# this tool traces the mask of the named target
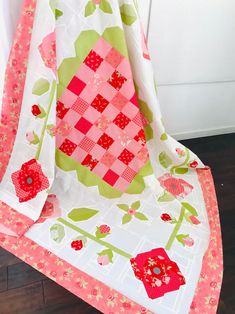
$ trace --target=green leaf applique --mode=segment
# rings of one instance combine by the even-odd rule
[[[55,225],[51,226],[50,231],[51,238],[57,243],[61,243],[64,237],[65,237],[65,233],[64,228],[62,225],[58,224],[53,224]]]
[[[168,139],[168,135],[165,133],[163,133],[160,138],[162,142],[163,141],[166,141]]]
[[[85,8],[85,17],[87,17],[91,15],[95,12],[96,8],[96,7],[95,3],[91,0],[89,1],[88,2]]]
[[[168,168],[172,163],[172,159],[165,153],[167,152],[161,152],[159,155],[159,161],[161,165],[165,168]]]
[[[137,201],[133,203],[132,202],[131,207],[132,209],[137,210],[140,208],[140,201]]]
[[[55,9],[55,15],[56,19],[57,19],[62,16],[63,16],[63,12],[61,10],[57,9]]]
[[[135,219],[136,218],[143,221],[147,221],[149,219],[142,213],[139,212],[135,213],[134,217],[135,215]]]
[[[99,3],[99,8],[105,13],[112,14],[113,12],[111,6],[107,0],[101,0],[100,5]]]
[[[198,216],[197,210],[191,205],[189,203],[185,202],[181,202],[182,206],[187,210],[194,216]]]
[[[98,213],[98,210],[96,210],[88,208],[74,208],[68,215],[68,217],[72,220],[76,222],[81,221],[85,221],[93,217],[94,216]]]
[[[171,194],[166,191],[164,191],[163,195],[162,195],[158,198],[158,202],[167,202],[174,201],[175,199],[175,197]]]
[[[124,4],[120,7],[120,11],[123,23],[130,26],[131,25],[137,20],[137,15],[134,6],[130,4]]]
[[[118,204],[117,207],[118,207],[126,212],[129,210],[129,206],[126,204]]]
[[[50,84],[48,80],[42,78],[38,80],[37,80],[34,85],[32,91],[33,94],[39,96],[43,95],[44,94],[49,90],[50,86]]]
[[[126,224],[130,222],[132,220],[132,216],[128,214],[125,214],[122,219],[122,224]]]

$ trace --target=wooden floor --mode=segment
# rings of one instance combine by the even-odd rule
[[[9,253],[0,248],[0,314],[41,314],[45,313],[66,314],[93,314],[100,313],[44,276]],[[224,256],[224,278],[219,309],[217,314],[231,314],[235,313],[235,134],[189,140],[182,142],[192,150],[203,160],[206,165],[210,165],[213,171],[219,204],[223,236]]]

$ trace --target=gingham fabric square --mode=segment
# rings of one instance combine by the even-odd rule
[[[114,48],[102,38],[101,38],[89,53],[57,103],[57,126],[64,122],[70,126],[65,134],[61,131],[57,136],[57,148],[69,157],[74,159],[103,179],[107,183],[124,193],[140,169],[145,165],[149,158],[146,154],[147,149],[142,120],[140,113],[133,83],[131,77],[131,71],[129,61]]]

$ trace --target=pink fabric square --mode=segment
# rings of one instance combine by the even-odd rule
[[[108,170],[109,168],[103,164],[101,163],[99,163],[94,167],[93,172],[99,176],[99,177],[103,178],[103,177]]]
[[[136,175],[136,171],[135,171],[129,167],[126,167],[126,168],[122,174],[121,177],[125,179],[126,181],[131,182],[132,182],[132,181]]]
[[[109,152],[116,156],[117,158],[122,151],[123,151],[123,147],[119,141],[115,141],[109,149]]]
[[[134,158],[128,165],[132,170],[137,172],[137,174],[142,167],[143,165],[143,162],[137,158]]]
[[[120,191],[125,192],[130,184],[130,182],[125,180],[125,179],[121,177],[120,176],[114,185],[114,188],[118,189]]]
[[[81,98],[90,104],[95,98],[97,94],[97,91],[92,88],[91,87],[90,85],[86,85],[86,86],[83,90],[80,95]]]
[[[101,75],[104,80],[107,81],[114,71],[114,68],[108,63],[104,61],[97,70],[96,73]]]
[[[78,70],[76,74],[76,76],[80,79],[85,83],[88,83],[90,79],[91,81],[94,75],[94,73],[90,67],[89,67],[84,63],[82,63]]]
[[[92,49],[97,53],[103,58],[105,58],[111,49],[112,48],[110,44],[102,38],[100,38],[97,42],[94,48]]]
[[[97,144],[93,147],[93,148],[90,153],[93,157],[99,160],[102,158],[106,151],[104,148]]]
[[[108,63],[109,63],[115,68],[120,64],[124,57],[114,48],[112,48],[109,52],[105,59]]]
[[[103,133],[103,131],[98,128],[94,125],[93,125],[91,129],[87,132],[87,137],[88,137],[95,142],[97,142]]]
[[[65,116],[63,120],[64,121],[69,124],[69,125],[74,127],[80,118],[81,116],[76,112],[72,110],[69,110]]]
[[[60,102],[63,103],[66,108],[68,108],[72,107],[72,106],[77,99],[77,95],[76,95],[72,92],[70,90],[66,89],[62,95],[60,99]]]
[[[124,107],[122,110],[123,115],[124,114],[131,119],[135,119],[133,118],[139,113],[139,109],[130,102],[128,102]]]
[[[105,116],[111,121],[118,115],[120,111],[111,104],[110,103],[103,112],[104,117]]]
[[[111,101],[115,96],[117,92],[118,91],[114,89],[111,85],[106,82],[105,82],[100,89],[100,94],[110,102],[111,102]]]
[[[132,72],[129,61],[128,59],[124,58],[117,68],[118,71],[128,79],[131,79],[131,82],[133,78],[132,73]]]
[[[78,145],[84,137],[84,134],[79,131],[78,130],[73,128],[67,137],[70,140]]]
[[[137,153],[141,150],[143,146],[139,143],[135,141],[137,140],[131,140],[130,144],[129,142],[126,148],[135,155],[137,155]]]
[[[111,123],[106,130],[106,133],[114,139],[119,142],[120,142],[120,138],[123,136],[123,132],[118,126],[113,123]]]
[[[132,121],[130,121],[130,123],[126,126],[125,131],[131,138],[133,138],[137,135],[141,128],[136,124]]]
[[[86,136],[85,136],[80,143],[79,146],[81,148],[85,151],[89,153],[90,153],[90,152],[95,145],[95,144],[96,143],[91,140]]]
[[[111,101],[111,102],[117,109],[121,111],[126,104],[128,103],[128,99],[125,96],[118,92]]]
[[[132,98],[134,93],[135,93],[134,84],[133,86],[133,81],[129,79],[122,85],[122,86],[120,90],[120,92],[124,95],[125,95],[126,98],[130,99]]]
[[[122,175],[122,174],[125,170],[127,166],[119,160],[117,158],[114,163],[112,165],[111,169],[116,173],[120,175]]]
[[[94,124],[101,115],[98,111],[91,106],[89,106],[89,107],[84,114],[83,117],[88,120],[93,124]]]
[[[104,175],[103,180],[107,182],[108,183],[113,186],[115,184],[119,177],[118,174],[117,174],[113,171],[112,170],[108,170],[106,174]]]
[[[115,161],[116,159],[116,157],[111,154],[107,151],[104,155],[101,160],[102,163],[106,165],[106,166],[110,168]]]
[[[143,126],[142,114],[138,111],[134,118],[133,117],[133,122],[139,126],[141,128],[143,128],[144,124]]]
[[[74,151],[71,156],[74,159],[81,163],[82,159],[83,161],[86,156],[87,156],[87,152],[82,149],[78,146]]]
[[[81,115],[83,115],[88,108],[89,106],[89,104],[81,98],[79,96],[72,106],[72,109]]]

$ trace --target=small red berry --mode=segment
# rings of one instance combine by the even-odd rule
[[[78,251],[82,249],[83,248],[83,244],[82,240],[74,240],[76,241],[72,241],[71,246],[74,250]]]
[[[166,213],[165,213],[161,215],[161,219],[166,222],[173,220],[172,219],[170,215]]]
[[[192,168],[196,168],[198,166],[198,162],[196,160],[192,162],[191,161],[190,166]]]
[[[35,116],[37,116],[41,114],[41,111],[38,105],[33,105],[32,108],[32,114]]]
[[[103,234],[109,233],[111,229],[110,228],[108,225],[101,225],[99,228],[100,233]]]

